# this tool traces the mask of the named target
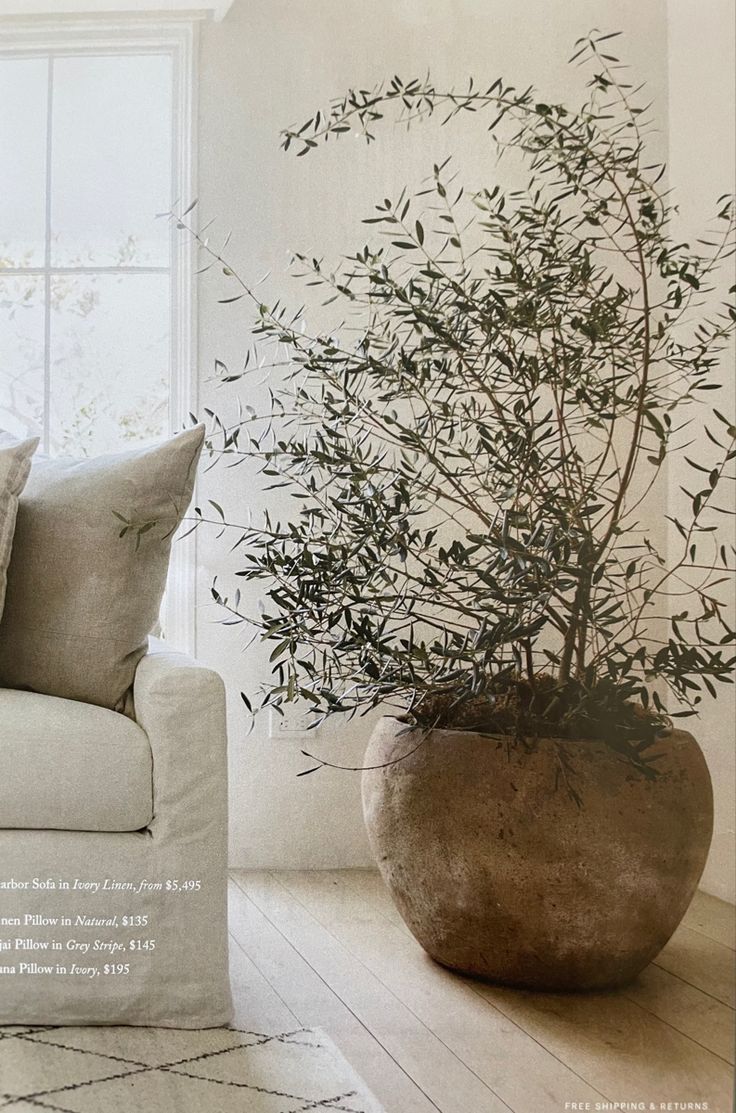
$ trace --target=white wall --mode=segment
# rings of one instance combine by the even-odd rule
[[[717,197],[734,189],[735,151],[734,147],[736,10],[732,0],[670,0],[668,7],[669,39],[669,144],[670,184],[674,187],[682,238],[691,242],[702,233],[705,219],[714,211]],[[708,702],[695,724],[689,727],[697,736],[706,755],[713,779],[715,803],[715,828],[711,853],[702,884],[705,890],[730,901],[736,900],[736,866],[734,862],[734,821],[736,794],[736,704],[733,687],[721,688],[717,703]],[[734,392],[734,359],[722,360],[722,379],[725,388],[716,401],[722,412],[733,415],[736,403]],[[693,473],[685,467],[671,466],[671,501],[674,506],[679,483],[691,484]],[[733,260],[726,270],[731,283],[734,279]],[[701,452],[709,451],[705,441]]]
[[[437,84],[462,83],[472,72],[481,83],[502,74],[522,85],[534,82],[548,98],[581,98],[580,72],[565,65],[574,40],[593,28],[626,32],[617,43],[638,74],[647,77],[662,130],[655,141],[661,159],[667,132],[667,74],[664,0],[447,0],[237,0],[223,23],[202,28],[200,118],[200,216],[215,219],[221,232],[233,231],[227,257],[251,280],[271,270],[263,300],[287,295],[298,305],[301,289],[283,277],[289,249],[302,249],[335,258],[363,243],[367,232],[359,223],[376,201],[397,191],[404,182],[417,186],[434,163],[454,151],[468,184],[488,184],[491,173],[483,128],[469,118],[462,128],[419,128],[409,134],[384,128],[371,149],[350,138],[300,159],[279,151],[278,129],[307,118],[317,107],[352,84],[365,86],[394,73],[423,76],[429,66]],[[207,603],[212,576],[236,567],[224,544],[203,533],[199,537],[200,563],[198,653],[224,674],[232,694],[232,862],[240,866],[313,867],[368,865],[371,860],[361,825],[358,775],[327,771],[299,780],[294,775],[305,766],[297,745],[269,741],[265,722],[247,739],[237,693],[241,687],[251,688],[264,666],[260,649],[242,653],[240,629],[216,626],[217,611]],[[247,343],[247,315],[236,307],[216,304],[226,289],[225,280],[209,274],[202,280],[200,310],[201,404],[232,412],[233,396],[206,383],[216,357],[237,364]],[[235,516],[258,498],[246,471],[215,469],[204,478],[199,499],[214,498]],[[337,737],[309,739],[321,752],[346,764],[359,764],[367,729],[341,724]]]

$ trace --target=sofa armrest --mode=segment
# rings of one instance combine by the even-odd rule
[[[161,892],[152,891],[145,906],[155,935],[161,944],[156,953],[158,975],[167,988],[164,1019],[156,1022],[179,1026],[181,1016],[189,1027],[227,1024],[233,1012],[228,977],[227,892],[227,748],[225,692],[223,682],[215,672],[153,640],[136,670],[133,693],[136,720],[149,738],[153,761],[153,819],[141,838],[147,879],[166,888]],[[178,880],[181,889],[166,886],[168,880]],[[146,1000],[154,993],[146,989]]]
[[[205,860],[219,853],[226,862],[227,818],[227,746],[225,689],[220,675],[184,654],[172,650],[152,638],[149,651],[138,664],[134,685],[135,718],[149,738],[153,759],[153,819],[149,829],[154,838],[181,840],[202,844]]]

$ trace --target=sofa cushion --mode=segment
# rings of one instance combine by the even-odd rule
[[[167,576],[172,536],[189,505],[204,434],[203,426],[195,427],[164,443],[124,453],[83,460],[36,459],[20,504],[9,570],[5,612],[0,625],[0,686],[24,689],[130,712],[129,694],[138,662],[146,650],[148,634],[156,623]]]
[[[7,570],[10,558],[16,520],[19,496],[27,480],[31,464],[31,457],[38,443],[38,438],[32,438],[17,443],[6,434],[0,431],[0,616],[2,616],[6,588]]]
[[[0,689],[0,828],[49,829],[114,832],[144,829],[152,820],[152,754],[147,735],[135,722],[110,710],[63,699],[19,691]]]

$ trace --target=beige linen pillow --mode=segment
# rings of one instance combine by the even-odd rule
[[[0,616],[2,616],[6,589],[8,564],[10,559],[16,520],[19,496],[27,480],[31,465],[31,458],[38,443],[38,438],[30,438],[19,443],[0,431]]]
[[[0,625],[0,687],[20,688],[126,711],[136,666],[146,650],[148,635],[157,619],[166,582],[172,536],[181,521],[191,498],[205,430],[201,424],[162,444],[93,459],[39,459],[34,463],[19,509],[9,570],[6,607]]]

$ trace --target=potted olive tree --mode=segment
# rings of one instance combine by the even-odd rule
[[[588,96],[581,108],[564,107],[501,82],[446,92],[427,81],[394,79],[370,91],[354,90],[284,137],[284,146],[304,156],[325,140],[358,129],[369,139],[385,114],[416,121],[440,112],[446,122],[471,111],[489,143],[489,186],[472,191],[460,188],[450,165],[435,166],[428,187],[381,201],[367,221],[372,240],[334,270],[300,256],[301,269],[339,310],[340,327],[314,335],[281,303],[266,306],[208,242],[194,233],[236,285],[231,299],[253,299],[255,346],[273,345],[274,374],[267,413],[246,410],[233,426],[213,417],[209,448],[230,464],[255,459],[268,482],[293,494],[293,514],[236,529],[244,580],[265,581],[266,606],[258,616],[243,611],[238,594],[213,589],[229,620],[256,626],[272,651],[273,683],[244,697],[250,710],[302,699],[319,719],[383,709],[363,770],[365,817],[381,871],[408,926],[431,956],[450,967],[516,985],[576,989],[616,985],[634,976],[663,946],[685,912],[706,860],[713,822],[709,774],[697,741],[672,721],[696,713],[702,694],[731,679],[733,638],[724,590],[734,553],[717,533],[736,433],[726,415],[709,406],[735,315],[715,294],[717,267],[733,250],[734,207],[721,197],[710,232],[695,247],[672,240],[672,202],[645,150],[646,112],[610,52],[611,35],[592,34],[577,44],[573,61],[589,66]],[[655,496],[672,453],[685,454],[692,474],[680,513]],[[494,183],[493,151],[523,160],[525,187],[509,191]],[[226,383],[248,376],[218,365]],[[219,507],[199,518],[229,520]]]

